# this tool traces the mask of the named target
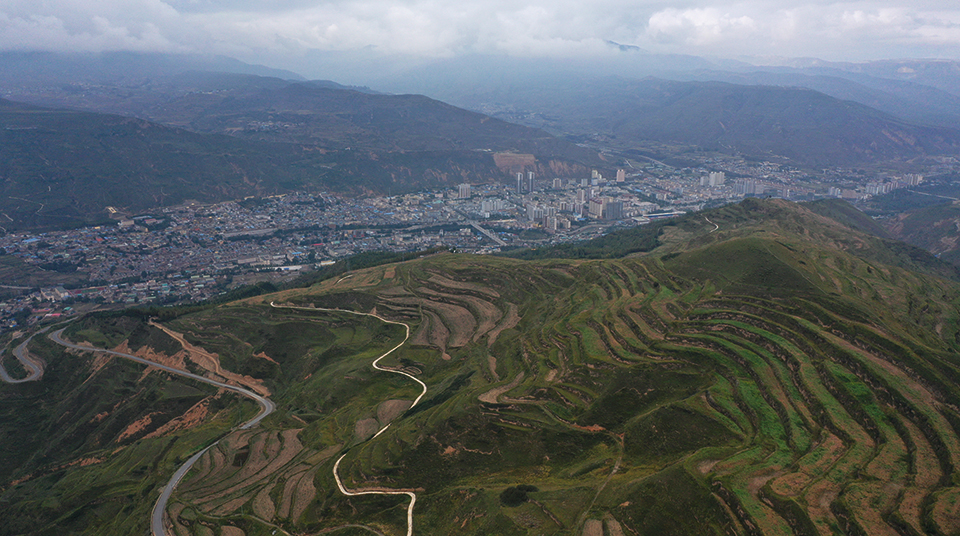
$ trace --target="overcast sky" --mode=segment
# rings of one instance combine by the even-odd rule
[[[119,50],[217,53],[262,63],[295,65],[294,59],[316,51],[355,51],[360,49],[433,57],[448,57],[468,53],[508,54],[515,56],[586,56],[610,52],[607,40],[634,45],[650,51],[733,57],[747,55],[814,57],[830,60],[862,60],[892,58],[960,58],[960,3],[956,0],[915,0],[908,2],[805,0],[706,1],[702,0],[477,0],[472,2],[437,0],[0,0],[0,50]]]

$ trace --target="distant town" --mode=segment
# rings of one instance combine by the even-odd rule
[[[920,184],[924,176],[910,173],[865,179],[848,170],[826,170],[820,178],[770,162],[751,163],[735,158],[703,158],[699,167],[677,168],[651,158],[623,160],[627,164],[608,177],[597,171],[578,179],[539,177],[528,171],[518,171],[510,181],[484,184],[461,184],[457,188],[386,197],[347,198],[325,193],[299,193],[210,204],[188,203],[130,215],[111,207],[112,224],[45,233],[10,232],[0,237],[0,259],[7,265],[64,277],[62,284],[36,286],[28,281],[4,280],[0,286],[0,330],[16,329],[45,317],[67,316],[86,310],[153,304],[172,304],[205,300],[245,284],[263,280],[282,281],[364,251],[414,252],[438,246],[476,254],[493,254],[509,248],[542,246],[597,237],[618,228],[644,224],[752,196],[769,196],[797,200],[838,197],[854,200]]]

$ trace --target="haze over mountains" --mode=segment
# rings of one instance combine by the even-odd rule
[[[956,64],[915,61],[833,64],[815,61],[782,62],[769,68],[741,62],[648,54],[627,48],[616,59],[592,62],[470,57],[397,68],[386,77],[367,66],[367,74],[330,72],[332,82],[291,83],[298,75],[219,59],[119,53],[90,56],[7,53],[0,55],[0,80],[8,97],[41,104],[131,115],[198,131],[249,135],[253,121],[283,123],[283,128],[263,129],[254,137],[338,147],[369,145],[379,149],[502,148],[472,116],[424,111],[413,97],[392,100],[362,87],[341,86],[337,75],[363,80],[372,90],[424,94],[463,107],[558,134],[580,136],[597,132],[616,137],[687,144],[711,150],[722,149],[760,157],[784,157],[804,166],[863,165],[879,161],[902,161],[954,152],[960,139],[955,130],[960,113]],[[368,94],[345,99],[337,90],[351,89]],[[512,148],[528,153],[544,150],[534,144]],[[210,71],[241,73],[250,76],[214,75]],[[435,129],[432,140],[421,139],[425,130]],[[420,129],[415,141],[408,139],[411,127]],[[571,152],[552,148],[553,154]]]

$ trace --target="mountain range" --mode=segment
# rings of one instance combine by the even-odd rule
[[[48,105],[70,106],[74,109],[40,107],[0,100],[2,196],[0,203],[6,229],[70,226],[103,220],[107,206],[130,212],[192,200],[210,202],[302,190],[323,190],[332,192],[394,194],[471,182],[497,182],[522,169],[497,166],[496,153],[531,154],[529,170],[556,175],[589,173],[590,166],[604,163],[595,152],[532,128],[507,123],[420,96],[391,96],[320,82],[294,82],[250,75],[190,72],[177,74],[149,88],[125,91],[114,85],[60,89],[34,99]]]

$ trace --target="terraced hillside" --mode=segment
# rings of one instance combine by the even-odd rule
[[[345,496],[338,488],[333,469],[349,490],[415,492],[413,534],[546,534],[588,536],[631,534],[950,534],[960,531],[960,490],[954,476],[960,457],[960,331],[957,283],[876,261],[901,254],[794,205],[770,202],[716,212],[697,230],[692,220],[662,231],[660,246],[645,256],[602,260],[520,260],[443,254],[359,271],[314,286],[251,299],[176,318],[163,328],[217,358],[225,371],[260,380],[279,408],[259,428],[232,432],[205,455],[181,483],[168,510],[171,534],[409,534],[406,516],[409,500],[402,496]],[[414,375],[429,387],[421,403],[407,410],[421,388],[407,377],[374,370],[370,361],[405,339],[402,326],[333,310],[368,312],[411,326],[410,340],[379,364]],[[8,487],[2,500],[21,505],[16,487]]]

